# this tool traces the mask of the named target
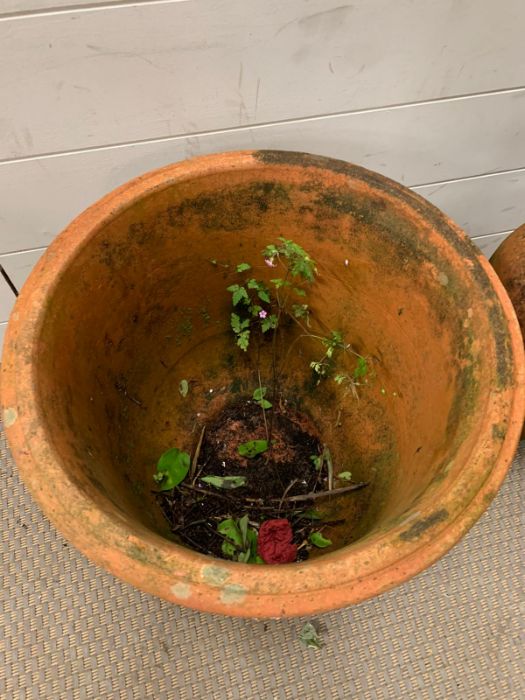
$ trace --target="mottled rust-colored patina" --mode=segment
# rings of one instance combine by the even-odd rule
[[[524,372],[522,340],[512,306],[492,269],[465,234],[423,198],[382,176],[339,161],[299,153],[264,151],[220,154],[171,165],[133,180],[86,210],[53,243],[23,288],[9,323],[2,366],[3,415],[9,443],[24,479],[49,518],[81,551],[114,574],[148,592],[192,608],[232,615],[263,617],[309,614],[355,603],[405,581],[435,561],[460,539],[494,497],[512,460],[524,417]],[[281,387],[284,395],[300,399],[300,409],[312,417],[337,463],[371,486],[328,505],[347,520],[334,537],[335,550],[304,563],[271,566],[249,565],[211,559],[180,546],[169,533],[152,497],[152,475],[159,454],[175,445],[190,451],[198,438],[198,428],[233,396],[252,390],[253,363],[233,346],[229,326],[230,265],[243,260],[260,266],[260,250],[280,234],[296,240],[318,261],[319,277],[311,307],[326,329],[338,328],[357,349],[373,358],[374,377],[357,402],[331,381],[313,387],[305,371],[314,349],[298,342],[289,358]],[[178,390],[182,378],[192,387],[185,398]]]
[[[516,313],[522,334],[525,338],[525,223],[504,240],[490,259],[491,263],[507,291]],[[521,435],[525,437],[525,425]]]

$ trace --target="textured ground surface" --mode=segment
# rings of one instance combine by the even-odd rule
[[[94,566],[68,545],[43,517],[20,482],[2,438],[0,445],[1,545],[0,698],[45,700],[164,699],[300,699],[389,700],[395,699],[512,700],[525,697],[523,645],[519,641],[524,609],[521,582],[523,575],[523,505],[525,493],[525,448],[523,444],[503,488],[490,509],[457,547],[431,569],[398,589],[349,609],[320,616],[314,621],[321,627],[326,646],[322,651],[301,648],[297,635],[305,620],[259,622],[223,618],[188,611],[142,594]]]

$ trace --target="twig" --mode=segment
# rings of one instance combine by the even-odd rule
[[[200,488],[191,484],[182,483],[178,486],[184,488],[191,490],[195,492],[203,495],[207,495],[219,498],[226,500],[231,504],[232,500],[222,493],[216,492],[211,491],[206,489]]]
[[[280,328],[280,323],[283,310],[278,288],[276,288],[276,295],[278,307],[277,319],[275,325],[272,336],[272,404],[275,404],[277,395],[277,382],[278,378],[277,359],[276,347],[277,339],[277,334]],[[271,443],[274,421],[275,411],[273,411],[270,417],[269,436],[268,440],[271,445]],[[284,280],[284,286],[287,282],[290,270],[286,266],[286,274]]]
[[[144,410],[146,410],[144,404],[140,400],[129,394],[126,386],[119,382],[115,382],[115,388],[127,398],[139,407]]]
[[[327,465],[328,481],[328,491],[333,491],[333,465],[329,448],[325,444],[323,454],[324,459]]]
[[[196,525],[202,524],[208,522],[204,519],[200,519],[200,520],[193,521],[189,523],[177,526],[176,527],[171,530],[174,534],[180,531]]]
[[[262,506],[255,506],[256,511],[267,511],[272,512],[276,514],[280,514],[280,510],[278,506]],[[291,517],[302,511],[302,509],[292,509],[287,511]]]
[[[204,521],[205,523],[205,527],[213,534],[225,541],[230,541],[234,547],[235,546],[240,552],[241,549],[237,544],[233,542],[225,535],[219,532],[212,527],[208,522]]]
[[[190,536],[185,533],[181,533],[180,538],[187,543],[188,543],[198,552],[213,556],[213,552],[208,548],[205,547],[191,538]]]
[[[192,484],[194,484],[196,479],[196,475],[195,475],[202,445],[204,435],[206,426],[203,425],[197,445],[194,454],[192,461],[190,473],[190,479],[192,479]]]
[[[259,388],[261,400],[261,405],[263,416],[264,422],[267,441],[269,446],[270,442],[270,436],[266,416],[266,412],[263,404],[264,400],[262,389],[261,376],[259,367],[257,371],[258,373],[258,378]]]
[[[362,482],[348,486],[335,489],[292,496],[284,499],[289,502],[299,502],[318,499],[319,498],[329,496],[335,496],[352,491],[358,490],[368,486],[368,482]],[[274,502],[276,502],[280,499],[270,499]]]
[[[296,478],[291,481],[286,488],[281,499],[279,503],[278,509],[280,512],[283,503],[288,493],[293,486],[297,483],[298,479]]]

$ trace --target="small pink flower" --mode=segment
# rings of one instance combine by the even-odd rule
[[[277,266],[273,258],[265,258],[265,262],[267,265],[268,266],[272,268]]]
[[[260,310],[258,316],[262,319],[266,318],[268,314],[267,315],[267,311],[263,310]]]

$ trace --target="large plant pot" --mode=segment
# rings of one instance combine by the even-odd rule
[[[459,540],[494,498],[513,457],[523,421],[523,345],[509,299],[487,262],[459,229],[424,199],[382,176],[339,161],[296,153],[264,151],[215,155],[169,166],[130,181],[81,214],[53,243],[22,290],[7,330],[2,369],[3,416],[9,444],[25,481],[49,518],[81,551],[110,572],[150,593],[193,608],[225,614],[256,617],[307,614],[352,604],[399,584],[429,566]],[[172,445],[192,449],[197,421],[205,422],[233,393],[246,388],[252,366],[234,347],[229,329],[228,269],[221,264],[258,261],[261,249],[280,234],[296,240],[317,260],[320,274],[312,304],[315,315],[328,328],[339,328],[354,346],[374,358],[374,378],[356,401],[343,396],[332,381],[313,389],[304,381],[309,347],[291,355],[281,388],[313,418],[335,457],[371,486],[335,504],[347,517],[332,552],[300,564],[257,566],[218,560],[192,552],[173,541],[154,501],[152,476],[158,456]],[[190,379],[192,389],[186,398],[177,391],[182,378]]]

